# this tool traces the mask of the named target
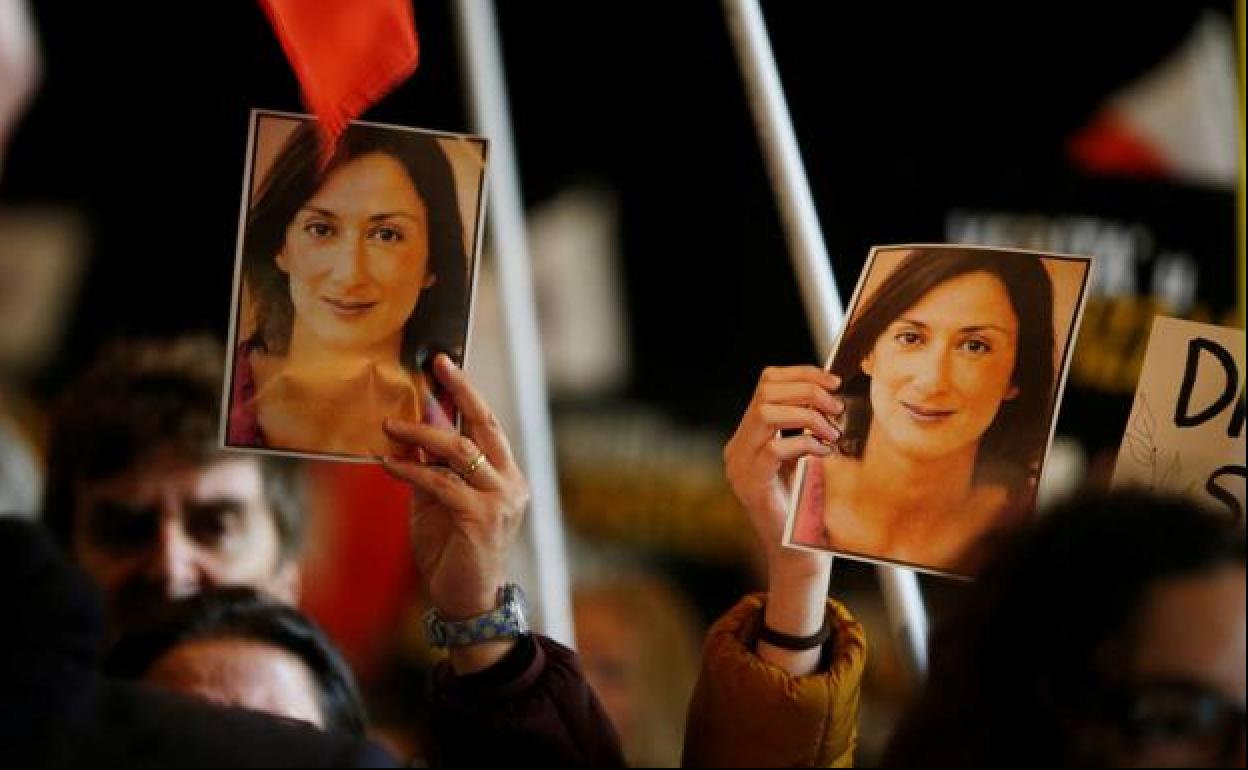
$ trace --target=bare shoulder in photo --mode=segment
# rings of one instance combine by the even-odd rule
[[[832,456],[804,462],[786,534],[786,544],[952,575],[971,576],[990,550],[995,535],[1029,517],[1052,432],[1089,277],[1090,258],[963,246],[921,245],[875,248],[870,255],[849,308],[848,321],[827,368],[839,377],[847,408],[841,422],[842,435]]]
[[[428,368],[440,352],[463,364],[483,218],[486,141],[476,137],[359,122],[349,123],[331,152],[325,152],[313,117],[253,110],[241,209],[222,432],[224,447],[362,461],[388,454],[392,448],[380,425],[386,416],[430,424],[455,425],[458,417]]]

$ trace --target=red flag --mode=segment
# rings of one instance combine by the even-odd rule
[[[358,678],[365,683],[380,671],[385,644],[413,597],[416,574],[409,529],[411,491],[408,485],[389,476],[379,465],[320,462],[309,464],[309,511],[313,518],[302,566],[301,607],[323,627],[349,660]]]
[[[1170,168],[1160,149],[1154,146],[1134,129],[1128,116],[1107,110],[1097,116],[1069,140],[1068,149],[1072,157],[1085,169],[1094,173],[1110,175],[1125,175],[1142,178],[1161,179],[1170,176]]]
[[[1096,173],[1189,182],[1231,190],[1236,184],[1239,168],[1238,110],[1241,103],[1237,90],[1235,38],[1231,26],[1220,16],[1207,11],[1180,45],[1150,71],[1112,95],[1091,122],[1070,140],[1067,151],[1083,169]]]
[[[419,50],[412,8],[410,0],[260,0],[302,88],[306,105],[320,120],[327,154],[347,124],[409,76],[417,67]]]

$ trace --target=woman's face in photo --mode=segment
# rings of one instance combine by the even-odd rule
[[[956,277],[937,285],[887,327],[861,365],[864,373],[871,377],[870,394],[873,418],[870,430],[907,455],[922,459],[937,458],[977,444],[994,420],[1002,402],[1017,397],[1018,391],[1012,382],[1017,346],[1019,322],[1003,282],[989,273],[977,272]]]
[[[336,349],[365,350],[400,335],[421,294],[437,277],[428,274],[427,208],[400,162],[378,151],[350,161],[333,170],[319,190],[301,207],[287,228],[284,246],[277,258],[277,266],[288,275],[296,325],[325,345]]]

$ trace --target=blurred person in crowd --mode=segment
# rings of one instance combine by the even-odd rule
[[[124,635],[111,650],[104,668],[107,673],[230,706],[242,707],[303,721],[321,728],[363,737],[366,723],[365,709],[350,668],[322,632],[311,620],[294,608],[273,601],[248,588],[222,588],[173,603],[156,626]]]
[[[0,613],[5,623],[0,639],[0,767],[145,766],[266,767],[376,767],[393,765],[393,761],[375,746],[354,735],[314,729],[310,725],[193,699],[101,675],[99,662],[106,636],[103,606],[89,578],[66,561],[64,552],[51,542],[45,530],[16,518],[0,516]]]
[[[641,767],[676,766],[680,760],[685,713],[697,674],[700,629],[692,607],[662,575],[635,571],[578,581],[573,591],[573,609],[578,649],[587,678],[619,733],[630,765]]]
[[[389,419],[384,428],[398,450],[383,460],[388,471],[411,486],[412,546],[432,611],[426,622],[437,646],[448,648],[448,659],[434,671],[430,711],[433,742],[428,760],[440,764],[520,760],[559,765],[619,766],[624,762],[616,734],[583,676],[576,654],[527,629],[522,591],[506,580],[506,562],[528,502],[528,488],[494,415],[448,356],[437,357],[435,374],[463,417],[464,430]],[[85,605],[84,613],[64,613],[62,604],[42,602],[36,589],[28,596],[7,596],[14,616],[32,623],[38,633],[14,633],[6,641],[16,649],[2,661],[16,673],[0,687],[0,711],[20,710],[25,701],[59,695],[65,703],[24,719],[35,728],[13,751],[57,759],[91,757],[90,744],[73,742],[84,734],[113,742],[99,756],[129,763],[141,758],[198,762],[225,755],[233,765],[248,757],[248,745],[221,746],[214,752],[166,739],[184,729],[195,729],[198,741],[213,730],[212,723],[185,714],[197,710],[169,700],[174,725],[152,724],[152,712],[129,701],[153,702],[153,697],[126,691],[121,703],[91,694],[89,703],[72,702],[96,677],[91,668],[91,592],[68,592],[73,605]],[[38,567],[22,573],[24,578],[41,585],[58,576],[56,571]],[[156,494],[157,502],[181,509],[177,485]],[[181,518],[143,509],[139,521],[155,516],[165,525],[181,526]],[[341,752],[317,757],[312,763],[343,759]],[[448,466],[423,461],[430,454],[447,459]],[[254,757],[267,756],[269,745],[256,745]],[[60,639],[74,637],[82,629],[84,638],[67,645]],[[229,732],[216,735],[216,743],[230,742]],[[223,727],[237,726],[239,719],[222,719]],[[260,740],[252,729],[240,741]],[[73,683],[63,676],[72,668],[77,676]],[[135,738],[157,733],[150,741]]]
[[[289,604],[298,599],[300,575],[297,560],[305,529],[301,467],[290,459],[252,454],[228,453],[219,449],[218,438],[224,347],[207,337],[187,337],[173,340],[118,343],[110,348],[64,393],[51,417],[43,521],[58,541],[102,590],[115,631],[148,623],[166,603],[191,596],[206,588],[249,585]]]
[[[1245,547],[1243,534],[1188,502],[1120,492],[1111,496],[1075,498],[1010,537],[967,590],[960,608],[938,625],[932,639],[930,676],[922,695],[894,736],[884,764],[893,765],[1243,765],[1245,732]],[[779,382],[809,386],[812,406],[799,407],[809,428],[819,416],[839,411],[836,378],[812,366],[769,371],[725,452],[727,474],[768,554],[769,582],[766,597],[749,597],[711,629],[690,717],[685,758],[689,764],[844,764],[852,760],[865,639],[836,603],[825,599],[832,559],[828,554],[785,549],[779,544],[796,460],[821,456],[827,449],[812,435],[782,436],[771,407],[789,397]]]
[[[434,353],[445,352],[462,359],[470,283],[459,205],[451,166],[436,137],[392,128],[349,124],[327,165],[322,163],[316,122],[306,121],[291,135],[263,181],[249,213],[243,245],[243,272],[255,312],[255,332],[240,341],[236,356],[228,436],[230,445],[379,456],[390,450],[380,426],[383,416],[446,424],[452,418],[439,405],[428,369]]]
[[[19,122],[36,90],[40,78],[42,66],[38,42],[26,0],[5,0],[0,6],[0,28],[4,29],[4,36],[0,40],[0,173],[4,167],[4,157],[9,137]]]
[[[847,326],[831,368],[839,381],[839,403],[851,409],[823,413],[813,426],[804,425],[793,409],[817,406],[799,383],[783,383],[793,394],[770,408],[793,415],[792,428],[808,428],[837,451],[823,451],[809,463],[793,541],[960,573],[973,572],[979,555],[967,548],[986,532],[1013,522],[1031,505],[1047,440],[1054,382],[1053,283],[1040,257],[972,249],[913,249],[867,299]]]
[[[35,461],[30,443],[5,412],[4,394],[0,391],[0,512],[27,515],[33,515],[37,511],[41,479],[41,473]]]
[[[933,632],[929,677],[922,695],[899,726],[884,760],[887,764],[992,765],[1009,760],[1037,765],[1162,767],[1245,766],[1246,571],[1244,533],[1186,500],[1149,497],[1139,492],[1087,497],[1063,504],[1007,546],[980,575],[974,589]]]

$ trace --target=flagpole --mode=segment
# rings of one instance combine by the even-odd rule
[[[843,307],[837,288],[786,101],[758,0],[724,0],[724,7],[772,185],[779,206],[789,251],[798,280],[806,315],[822,361],[829,354],[843,322]],[[883,566],[876,568],[895,637],[916,674],[923,675],[927,665],[927,617],[916,575],[911,570]]]
[[[537,585],[537,605],[544,634],[570,647],[574,644],[568,572],[549,413],[521,193],[495,15],[491,0],[456,0],[455,9],[461,48],[477,130],[490,140],[488,221],[493,250],[497,256],[503,325],[517,416],[519,456],[533,491],[529,522]]]

